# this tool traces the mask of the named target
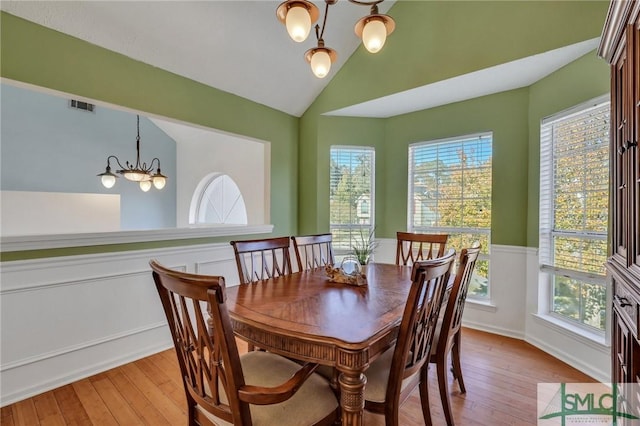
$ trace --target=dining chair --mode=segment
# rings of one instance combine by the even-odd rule
[[[303,236],[291,236],[293,243],[294,249],[298,266],[298,271],[313,269],[334,264],[334,255],[332,245],[332,233]]]
[[[440,396],[447,425],[454,425],[447,378],[447,356],[451,353],[452,368],[454,379],[457,379],[462,394],[466,392],[462,375],[460,358],[461,342],[461,331],[462,317],[469,285],[481,248],[479,243],[474,243],[472,247],[462,249],[460,254],[458,267],[444,311],[444,315],[440,316],[433,341],[430,362],[436,365]]]
[[[366,370],[367,382],[365,390],[365,410],[385,415],[385,425],[390,426],[399,426],[399,408],[417,386],[419,386],[424,420],[427,425],[431,424],[430,411],[428,405],[428,395],[427,370],[431,352],[431,348],[440,309],[455,257],[455,250],[451,249],[443,257],[427,260],[418,261],[413,265],[411,287],[400,325],[398,337],[395,344],[372,362],[371,366]]]
[[[314,372],[318,364],[307,363],[302,365],[275,354],[267,352],[249,352],[240,356],[238,350],[225,301],[225,285],[223,277],[191,274],[165,268],[153,259],[150,263],[154,280],[165,312],[179,362],[188,408],[188,425],[223,425],[262,426],[279,425],[332,425],[339,417],[339,407],[338,402],[326,379]],[[206,306],[208,317],[204,317],[203,306]]]
[[[397,232],[396,265],[410,265],[420,260],[430,259],[443,256],[445,252],[445,248],[448,237],[448,234],[424,234],[404,232]]]
[[[290,237],[278,237],[256,240],[232,241],[230,243],[233,247],[239,279],[241,284],[248,284],[270,278],[286,275],[293,273],[290,256]],[[248,342],[248,351],[254,351],[256,348],[254,344]]]
[[[235,241],[230,242],[234,249],[236,264],[241,285],[246,284],[270,278],[292,274],[292,268],[290,254],[290,237],[281,237],[255,240]]]

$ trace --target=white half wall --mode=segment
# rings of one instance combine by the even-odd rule
[[[2,263],[2,286],[0,290],[1,328],[2,339],[0,365],[2,384],[0,403],[3,406],[171,347],[173,345],[148,263],[150,259],[156,259],[164,265],[189,272],[224,276],[228,285],[236,285],[238,280],[232,247],[227,243],[207,245],[103,254],[7,262]]]
[[[2,343],[0,350],[0,371],[2,382],[0,406],[6,405],[171,347],[172,343],[148,264],[150,259],[156,259],[166,266],[190,272],[224,276],[228,285],[236,285],[238,280],[232,247],[227,243],[7,262],[1,263],[0,312]],[[600,381],[607,382],[610,376],[609,348],[557,326],[537,315],[538,263],[536,249],[493,245],[491,249],[491,300],[488,304],[467,300],[463,321],[465,326],[525,340]],[[378,262],[395,262],[395,239],[381,239],[374,259]]]

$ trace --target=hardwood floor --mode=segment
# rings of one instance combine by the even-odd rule
[[[169,350],[119,367],[2,408],[0,422],[1,426],[22,425],[186,425],[186,404],[175,351]],[[463,330],[462,365],[467,394],[460,394],[456,384],[450,386],[454,416],[458,425],[536,425],[536,383],[541,382],[593,382],[591,378],[522,341],[468,329]],[[408,426],[423,425],[418,389],[401,408],[400,424]],[[430,388],[431,412],[434,426],[445,425],[434,372],[432,368]],[[383,416],[366,413],[364,422],[368,425],[384,425]]]

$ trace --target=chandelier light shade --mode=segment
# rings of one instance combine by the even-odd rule
[[[140,181],[139,185],[141,190],[144,192],[148,192],[151,188],[152,185],[151,180],[142,180],[144,181]]]
[[[316,22],[319,16],[319,10],[314,4],[309,1],[303,0],[289,0],[279,5],[277,12],[277,16],[280,21],[285,24],[289,35],[295,42],[302,42],[306,40],[309,34],[312,24]]]
[[[324,47],[324,43],[321,39],[318,43],[318,47],[308,50],[305,55],[305,59],[310,63],[314,75],[319,78],[324,78],[329,72],[332,64],[337,58],[337,53],[332,49]]]
[[[370,14],[360,19],[355,26],[355,34],[361,38],[367,51],[374,53],[379,52],[385,44],[387,36],[395,30],[395,22],[390,16],[378,13],[378,4],[385,0],[375,0],[371,1],[361,0],[348,0],[354,4],[371,7]],[[303,42],[308,36],[311,26],[319,18],[319,10],[314,4],[306,0],[287,0],[279,5],[276,11],[277,18],[285,25],[290,37],[297,42]],[[323,37],[326,24],[329,7],[339,0],[325,0],[325,11],[321,28],[317,23],[315,27],[317,47],[308,50],[305,54],[305,58],[310,64],[314,75],[319,78],[323,78],[329,73],[331,65],[337,58],[336,51],[325,46]]]
[[[115,185],[117,176],[111,172],[111,168],[108,164],[105,172],[97,175],[101,177],[101,181],[103,185],[107,188],[111,188]]]
[[[162,189],[166,184],[167,177],[161,174],[160,161],[157,157],[152,159],[147,167],[147,163],[140,161],[140,122],[139,115],[137,115],[136,163],[129,163],[127,160],[124,167],[118,158],[113,155],[108,156],[105,172],[98,174],[101,178],[102,185],[108,188],[112,188],[115,184],[118,176],[111,171],[110,161],[114,160],[120,168],[117,173],[122,175],[126,179],[135,182],[139,182],[140,189],[145,192],[149,191],[152,185],[157,189]],[[153,174],[154,167],[157,171]]]
[[[395,21],[387,15],[379,14],[377,12],[377,6],[373,6],[371,15],[363,18],[356,23],[355,30],[356,35],[361,38],[366,49],[371,53],[376,53],[381,50],[385,43],[387,36],[393,32],[395,28]]]

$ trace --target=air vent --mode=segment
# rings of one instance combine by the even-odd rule
[[[89,112],[94,112],[95,106],[94,104],[89,103],[77,100],[70,100],[70,107],[76,109]]]

